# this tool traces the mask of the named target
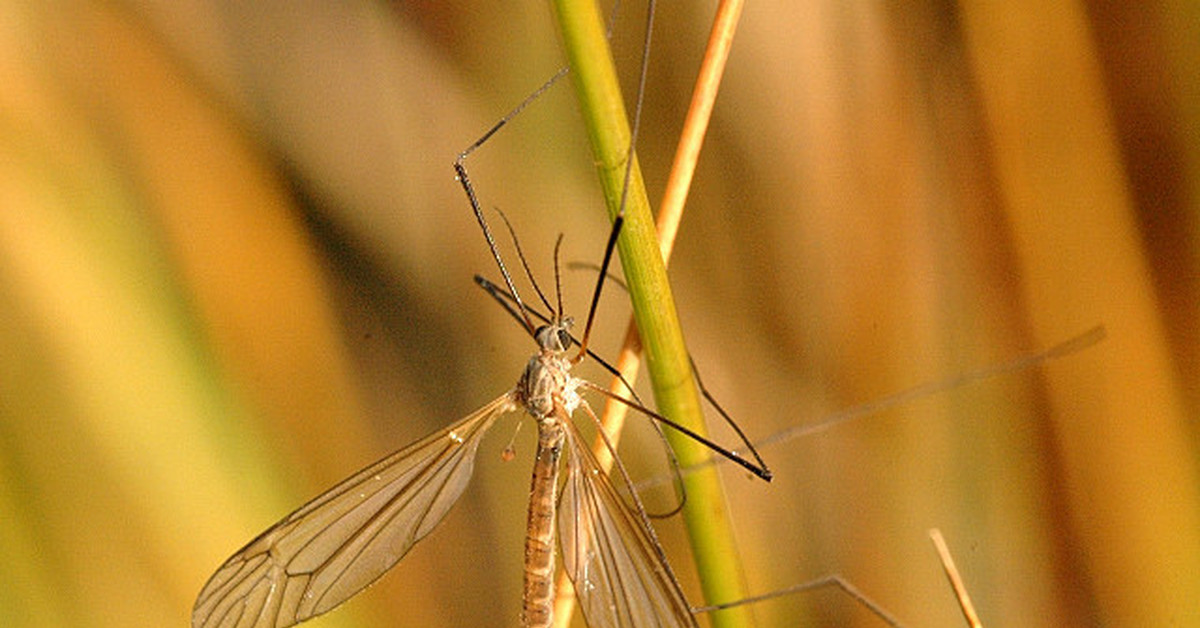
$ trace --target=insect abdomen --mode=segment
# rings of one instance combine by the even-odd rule
[[[525,549],[525,567],[523,597],[523,623],[526,628],[550,627],[553,621],[555,555],[554,540],[559,461],[565,436],[563,428],[555,419],[539,420],[539,436],[537,453],[532,477]]]

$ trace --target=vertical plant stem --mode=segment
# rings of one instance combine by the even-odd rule
[[[656,231],[664,265],[668,265],[690,186],[724,71],[743,5],[743,0],[721,0],[716,13],[706,50],[696,82],[656,221]],[[621,377],[613,377],[608,390],[615,395],[626,395],[626,383],[635,382],[641,365],[642,344],[635,319],[631,316],[627,326],[624,342],[614,364]],[[596,437],[592,448],[602,469],[608,471],[613,465],[613,454],[609,446],[618,447],[621,433],[629,407],[612,399],[606,399],[601,419],[607,438]],[[566,574],[561,573],[556,586],[554,615],[556,628],[565,628],[570,625],[576,602],[573,586]]]
[[[625,209],[625,227],[617,244],[647,358],[647,365],[659,412],[702,435],[705,431],[700,402],[667,278],[642,177],[635,158]],[[554,5],[572,72],[573,82],[585,121],[610,215],[615,216],[620,209],[630,135],[625,111],[601,16],[593,0],[555,0]],[[741,599],[747,593],[728,516],[725,497],[715,468],[684,478],[689,501],[683,513],[706,600],[718,602]],[[683,466],[702,462],[708,455],[702,446],[668,430],[668,437]],[[712,614],[713,627],[752,626],[752,611],[745,606]]]

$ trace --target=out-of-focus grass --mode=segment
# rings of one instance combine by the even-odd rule
[[[924,530],[942,528],[986,625],[1194,625],[1200,586],[1196,470],[1197,355],[1198,35],[1194,9],[1186,5],[862,5],[831,2],[748,6],[670,272],[689,344],[710,387],[756,437],[892,391],[1054,343],[1099,322],[1109,329],[1105,344],[1041,369],[936,397],[764,451],[778,478],[768,487],[726,472],[750,586],[760,592],[837,570],[912,626],[952,626],[960,621]],[[479,406],[512,385],[532,345],[468,281],[492,266],[448,167],[455,154],[562,63],[547,7],[464,4],[323,6],[193,3],[11,3],[0,9],[0,544],[0,625],[184,625],[201,584],[225,557],[288,510],[361,465]],[[483,446],[475,484],[443,525],[378,586],[316,625],[516,625],[527,464],[495,461],[511,427]],[[570,90],[557,89],[472,158],[483,204],[506,210],[541,277],[557,232],[565,232],[567,259],[596,260],[608,227]],[[666,169],[711,17],[690,6],[662,6],[640,154],[654,199]],[[824,625],[878,625],[835,593],[761,604],[760,624],[790,626],[802,606]],[[602,306],[597,348],[616,348],[628,312],[614,292]],[[700,599],[677,521],[659,527],[690,596]],[[615,32],[624,72],[632,72],[641,10],[627,10]],[[581,315],[591,277],[567,274],[567,308]],[[659,455],[635,433],[623,445],[628,462]]]

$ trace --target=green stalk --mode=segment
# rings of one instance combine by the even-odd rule
[[[646,354],[646,361],[659,413],[703,435],[706,431],[700,401],[658,243],[654,223],[640,170],[635,158],[625,210],[625,224],[617,245]],[[553,0],[573,78],[610,214],[614,218],[620,207],[630,131],[602,17],[594,0]],[[747,594],[721,481],[713,466],[683,478],[689,499],[683,513],[704,595],[711,604],[746,598]],[[682,465],[689,466],[709,458],[708,449],[668,428],[668,437]],[[712,626],[719,628],[753,626],[753,614],[748,606],[712,613]]]

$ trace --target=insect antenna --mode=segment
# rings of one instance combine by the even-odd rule
[[[539,298],[549,311],[553,309],[544,293],[543,293],[532,272],[514,229],[507,217],[503,212],[496,208],[497,213],[499,214],[507,229],[526,276]],[[561,314],[561,297],[559,303],[559,310]]]
[[[557,309],[555,312],[555,318],[556,322],[561,322],[564,312],[562,296],[560,261],[560,251],[563,240],[563,235],[561,232],[557,238],[553,253],[554,265],[555,288],[557,301]]]

